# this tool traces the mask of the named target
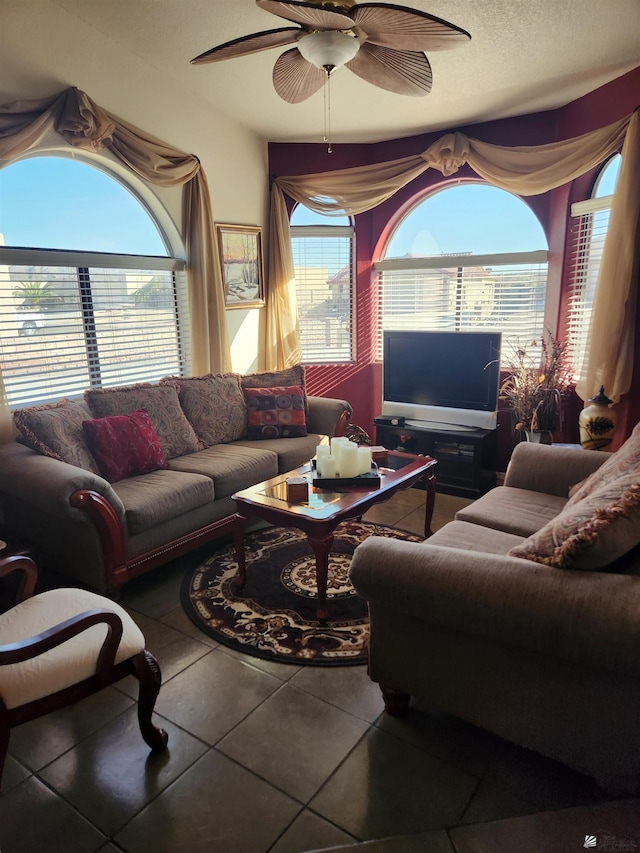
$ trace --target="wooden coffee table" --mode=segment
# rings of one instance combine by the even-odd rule
[[[334,531],[342,521],[360,517],[374,505],[385,501],[400,490],[409,488],[420,480],[424,481],[426,491],[424,537],[430,537],[435,493],[435,476],[433,470],[438,461],[430,457],[394,452],[389,452],[388,467],[379,467],[381,482],[377,489],[365,490],[342,486],[340,492],[309,487],[309,497],[306,503],[289,503],[286,499],[286,481],[288,477],[307,475],[311,483],[311,468],[310,464],[238,492],[232,496],[236,506],[234,538],[238,569],[234,583],[235,589],[242,590],[246,582],[246,570],[244,541],[246,520],[259,517],[278,527],[293,527],[303,531],[315,555],[317,591],[317,619],[324,623],[328,616],[326,593],[329,554],[334,540]]]

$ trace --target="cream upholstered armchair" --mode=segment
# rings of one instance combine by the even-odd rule
[[[145,648],[145,641],[141,631],[122,607],[97,594],[74,588],[54,589],[34,596],[38,567],[26,556],[10,556],[0,561],[0,578],[19,570],[22,574],[17,593],[18,603],[0,616],[0,783],[9,742],[11,728],[73,703],[131,674],[139,680],[138,719],[143,740],[155,751],[165,750],[167,743],[167,733],[153,725],[151,719],[161,681],[160,670],[155,659]]]

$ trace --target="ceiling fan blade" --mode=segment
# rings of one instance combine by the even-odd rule
[[[353,28],[353,21],[348,15],[309,3],[296,0],[256,0],[257,5],[261,8],[278,16],[303,25],[308,28],[333,29],[341,30]]]
[[[284,52],[276,61],[273,71],[273,84],[278,95],[284,100],[292,104],[299,103],[311,96],[322,87],[326,79],[326,72],[305,60],[296,48]]]
[[[398,94],[414,96],[423,96],[431,92],[432,80],[432,71],[428,60],[422,52],[395,50],[373,44],[364,43],[355,58],[346,63],[346,67],[361,78],[378,87]]]
[[[444,20],[420,11],[398,6],[365,3],[356,5],[352,11],[356,33],[361,37],[366,35],[366,40],[375,44],[400,50],[423,51],[443,50],[457,47],[469,41],[471,37],[468,32]]]
[[[191,60],[191,64],[198,65],[243,56],[276,47],[280,47],[295,43],[302,31],[297,27],[287,27],[289,28],[276,29],[253,34],[235,39],[212,48]]]

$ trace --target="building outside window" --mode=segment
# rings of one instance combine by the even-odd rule
[[[374,266],[379,273],[378,354],[382,358],[382,332],[387,329],[440,330],[499,330],[503,336],[503,355],[511,347],[541,338],[544,330],[547,277],[547,243],[542,227],[529,207],[520,199],[510,193],[487,185],[469,183],[443,189],[418,202],[397,225],[388,242],[382,257]]]
[[[300,328],[302,360],[306,364],[351,362],[353,355],[353,245],[354,229],[348,217],[322,216],[298,204],[291,217],[292,252],[296,279],[296,294]]]
[[[85,388],[155,381],[165,375],[185,373],[186,361],[182,317],[186,318],[185,260],[176,231],[171,242],[146,203],[152,199],[149,191],[116,176],[109,166],[99,168],[74,156],[36,156],[17,161],[0,171],[0,192],[3,200],[0,223],[0,362],[10,408],[80,396]]]

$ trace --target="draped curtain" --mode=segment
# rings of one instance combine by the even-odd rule
[[[308,175],[276,178],[272,186],[270,233],[270,313],[268,351],[271,369],[288,366],[300,360],[299,336],[292,334],[297,322],[295,300],[286,297],[294,292],[290,233],[284,193],[315,212],[328,215],[356,215],[377,206],[429,168],[437,168],[444,176],[450,176],[466,163],[480,176],[495,186],[520,195],[534,195],[555,189],[595,167],[623,146],[623,163],[618,179],[598,281],[589,337],[588,354],[582,367],[577,391],[585,400],[604,383],[609,397],[617,401],[630,387],[634,336],[635,308],[638,286],[638,260],[640,249],[636,238],[640,213],[640,114],[637,109],[632,115],[605,127],[574,138],[539,146],[504,147],[482,142],[460,133],[447,133],[421,154],[384,163]]]
[[[213,220],[207,180],[198,158],[173,148],[103,110],[83,92],[74,87],[50,98],[33,101],[19,101],[0,107],[0,169],[35,147],[53,129],[73,147],[95,151],[105,147],[139,176],[149,182],[164,187],[183,185],[183,234],[186,242],[188,288],[191,330],[191,361],[194,373],[221,372],[230,369],[230,361],[222,283],[216,244],[213,234]],[[10,440],[12,436],[11,419],[0,370],[0,441]]]

